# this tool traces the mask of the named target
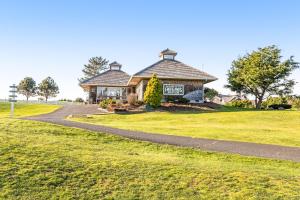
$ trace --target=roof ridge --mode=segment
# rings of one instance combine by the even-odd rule
[[[112,71],[122,72],[129,76],[130,76],[128,73],[122,70],[111,70],[109,69],[99,74],[85,80],[79,83],[82,84],[83,84],[93,79],[105,74]]]
[[[182,65],[187,68],[195,70],[210,78],[211,79],[218,79],[214,76],[209,74],[208,73],[196,68],[182,62],[174,59],[175,60],[168,60],[162,59],[164,60],[160,60],[153,64],[147,67],[132,75],[132,77],[137,76],[138,76],[144,72],[151,69],[152,68],[159,64],[163,62],[175,62]]]
[[[101,73],[89,78],[84,80],[85,81],[80,82],[80,84],[86,83],[87,82],[92,79],[97,77],[107,72],[107,71],[111,71],[109,69]]]
[[[138,74],[143,72],[144,71],[149,69],[163,61],[165,60],[160,60],[151,65],[143,69],[132,75],[132,76],[136,76]]]
[[[199,71],[203,73],[208,76],[210,76],[214,78],[217,78],[215,76],[211,75],[204,71],[197,68],[184,63],[180,61],[174,59],[174,61],[176,61],[186,66]]]

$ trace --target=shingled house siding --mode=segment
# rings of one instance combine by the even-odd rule
[[[186,94],[196,90],[203,90],[203,81],[199,80],[174,80],[164,79],[160,79],[163,85],[164,84],[179,84],[184,85],[184,94]],[[146,90],[147,84],[149,80],[150,79],[142,81],[141,81],[138,86],[139,86],[143,89],[142,95],[140,98],[140,91],[138,91],[138,87],[136,93],[137,91],[139,98],[139,100],[143,99],[145,90]],[[140,85],[140,84],[144,86],[142,88]],[[172,96],[175,97],[177,96]],[[183,96],[178,96],[181,97]]]

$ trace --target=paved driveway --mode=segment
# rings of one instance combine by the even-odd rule
[[[197,148],[204,150],[222,152],[251,156],[270,158],[300,162],[300,148],[296,147],[288,147],[276,145],[259,144],[253,143],[232,141],[228,141],[208,139],[192,138],[190,137],[167,135],[146,133],[138,131],[131,131],[108,127],[107,126],[95,125],[83,123],[64,120],[65,117],[76,114],[96,114],[101,112],[97,110],[97,105],[68,105],[52,113],[31,117],[27,117],[26,119],[52,123],[65,126],[80,128],[93,131],[117,135],[133,139],[163,144]]]

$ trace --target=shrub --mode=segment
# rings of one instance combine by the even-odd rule
[[[204,88],[204,95],[205,99],[209,99],[207,100],[212,101],[214,97],[218,95],[218,91],[216,91],[216,90],[212,88],[206,88],[208,87]]]
[[[291,109],[292,107],[292,105],[286,104],[271,104],[273,105],[269,105],[268,108],[279,110],[277,109]]]
[[[75,102],[78,102],[81,103],[85,101],[81,98],[79,97],[75,99]]]
[[[130,105],[136,105],[137,103],[137,94],[132,93],[127,96],[127,100]]]
[[[300,98],[295,98],[292,100],[292,104],[293,108],[298,109],[300,109]]]
[[[143,106],[144,102],[140,100],[139,100],[135,103],[137,103],[137,105],[141,106],[142,104]]]
[[[287,97],[288,104],[292,105],[292,107],[296,109],[300,109],[300,96],[298,96],[294,95],[296,96],[291,96]]]
[[[157,78],[156,74],[153,74],[152,78],[149,81],[147,85],[146,90],[144,94],[144,99],[145,103],[146,103],[152,107],[155,107],[153,108],[160,106],[162,98],[162,85],[158,78]]]
[[[174,96],[166,96],[165,98],[166,102],[170,103],[174,103],[175,101],[175,100]]]
[[[178,98],[178,103],[186,104],[190,102],[190,100],[183,97],[179,97],[181,98]]]
[[[253,108],[252,102],[249,100],[234,100],[227,104],[228,105],[233,107],[244,108]]]
[[[115,100],[109,99],[105,99],[101,101],[100,100],[99,106],[104,109],[107,109],[108,105],[114,104],[117,102]]]
[[[271,108],[271,105],[273,109],[276,109],[277,106],[275,105],[281,105],[288,104],[287,99],[284,97],[268,97],[270,98],[266,98],[268,99],[262,103],[262,108],[266,109]]]
[[[174,102],[179,103],[185,104],[189,103],[189,100],[183,97],[166,96],[165,98],[166,102],[171,103],[176,103]]]

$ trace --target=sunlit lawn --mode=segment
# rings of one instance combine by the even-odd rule
[[[122,114],[100,115],[95,115],[90,118],[72,118],[71,120],[114,127],[131,130],[137,130],[146,132],[185,136],[216,139],[242,141],[259,143],[274,144],[292,146],[300,146],[300,111],[252,111],[208,112],[196,113],[178,112],[174,113],[164,112],[153,112],[137,114]]]
[[[15,106],[15,111],[14,116],[17,117],[22,117],[36,115],[48,113],[54,111],[62,106],[58,105],[54,105],[42,104],[38,104],[16,103]],[[0,117],[9,117],[10,115],[10,103],[4,103],[0,102]]]
[[[300,163],[247,157],[218,153],[211,153],[192,149],[153,144],[146,142],[140,142],[113,136],[43,123],[22,120],[0,119],[0,199],[190,199],[300,199]]]
[[[190,199],[300,199],[300,163],[250,157],[228,154],[207,152],[193,149],[154,144],[131,140],[120,137],[38,122],[0,117],[0,199]],[[34,115],[52,111],[55,107],[44,105],[18,105],[18,116]]]

